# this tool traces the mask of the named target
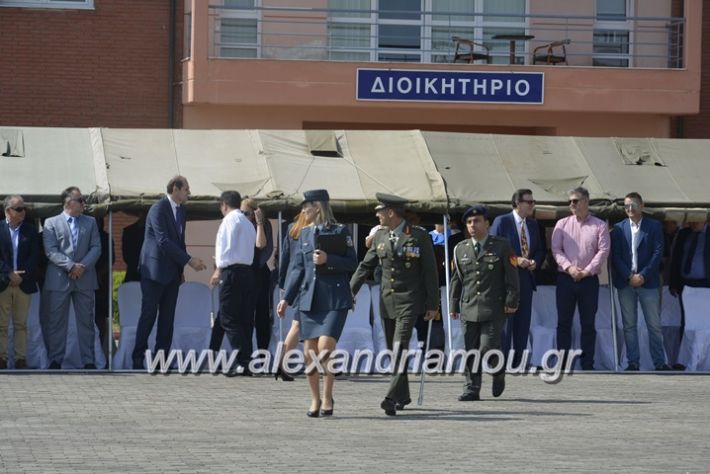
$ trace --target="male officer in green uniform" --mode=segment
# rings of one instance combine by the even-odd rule
[[[482,379],[482,362],[487,351],[495,349],[500,351],[502,330],[507,316],[516,312],[519,302],[519,276],[514,264],[514,255],[508,239],[488,234],[489,224],[486,206],[476,205],[465,211],[462,219],[471,237],[459,243],[454,250],[454,270],[450,287],[451,319],[457,319],[460,315],[466,351],[480,349],[480,356],[475,373],[472,372],[473,357],[467,357],[466,364],[464,393],[459,397],[459,401],[472,401],[481,399],[479,395]],[[493,376],[492,395],[498,398],[503,392],[505,385],[504,368]],[[499,357],[489,356],[489,367],[495,367],[499,362]]]
[[[402,372],[399,367],[402,351],[408,349],[413,328],[417,318],[423,315],[425,320],[432,320],[437,314],[440,296],[438,285],[438,276],[431,238],[425,229],[410,225],[403,217],[406,200],[399,197],[377,192],[376,196],[380,203],[375,209],[381,228],[375,235],[371,246],[350,281],[351,293],[356,294],[370,273],[380,264],[382,265],[381,299],[380,304],[382,321],[388,348],[393,351],[397,345],[398,349],[394,363],[394,372],[386,398],[381,402],[381,407],[387,415],[394,416],[397,409],[402,409],[411,401],[405,362]]]

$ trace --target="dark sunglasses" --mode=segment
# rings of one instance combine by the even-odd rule
[[[579,203],[580,199],[573,198],[568,200],[568,204],[575,204]]]
[[[635,203],[629,203],[631,204],[626,204],[624,205],[624,209],[628,210],[633,209],[638,209],[640,208],[639,204]]]
[[[19,207],[9,207],[14,211],[19,213],[21,212],[25,212],[27,208],[25,207],[21,207],[21,206]]]
[[[533,200],[526,200],[522,199],[518,201],[522,203],[532,204],[532,205],[536,204],[536,200],[532,199]]]
[[[77,202],[82,203],[82,204],[86,202],[84,198],[82,197],[78,197],[80,198],[72,198],[71,201],[73,201]]]

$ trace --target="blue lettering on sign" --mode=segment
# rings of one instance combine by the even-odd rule
[[[357,69],[357,100],[370,101],[413,101],[536,104],[542,104],[544,99],[544,73],[538,72],[521,73],[513,72],[432,71],[419,70]]]

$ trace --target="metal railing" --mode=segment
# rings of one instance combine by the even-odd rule
[[[454,61],[455,44],[452,37],[461,37],[483,44],[489,53],[488,64],[547,64],[542,57],[547,48],[537,48],[555,42],[565,41],[565,51],[555,48],[554,55],[564,54],[564,60],[554,63],[575,66],[633,67],[642,68],[682,68],[684,19],[676,17],[634,16],[607,18],[590,16],[428,11],[398,11],[279,7],[261,7],[247,8],[209,6],[210,41],[209,54],[210,58],[246,58],[336,61],[450,63]],[[499,35],[521,37],[516,41],[496,39]]]

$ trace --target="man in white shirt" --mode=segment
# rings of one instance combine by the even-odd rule
[[[220,209],[224,217],[217,232],[215,246],[215,262],[216,268],[210,280],[211,287],[220,285],[220,309],[219,320],[233,350],[240,350],[236,360],[242,368],[241,372],[235,367],[231,367],[227,375],[252,375],[248,367],[252,352],[252,334],[253,328],[255,280],[252,266],[256,241],[256,230],[249,219],[241,210],[241,195],[236,191],[224,191],[220,197]]]

